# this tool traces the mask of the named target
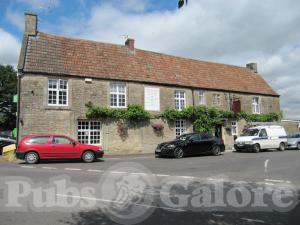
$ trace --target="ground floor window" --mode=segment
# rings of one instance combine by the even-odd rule
[[[186,120],[176,120],[175,123],[175,127],[176,137],[181,136],[179,135],[185,134],[187,129],[186,128]]]
[[[101,144],[101,125],[100,121],[78,121],[78,141],[85,144]]]
[[[238,135],[238,130],[237,121],[231,121],[231,131],[232,137],[234,135]]]

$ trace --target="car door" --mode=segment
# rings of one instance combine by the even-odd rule
[[[76,144],[75,146],[73,140],[70,139],[64,136],[53,136],[52,141],[52,147],[53,151],[55,154],[55,158],[80,158],[80,152],[76,150]]]
[[[40,159],[43,159],[52,158],[53,156],[52,148],[51,147],[50,136],[33,136],[26,141],[27,149],[36,151],[39,155]]]
[[[260,130],[259,135],[259,139],[258,143],[260,144],[261,149],[266,149],[270,147],[270,142],[266,129],[265,130],[264,128]]]
[[[209,142],[210,144],[209,136],[204,134],[199,134],[195,135],[192,145],[192,155],[199,155],[209,151]]]

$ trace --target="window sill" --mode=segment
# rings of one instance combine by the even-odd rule
[[[71,107],[69,106],[45,106],[45,110],[71,110]]]

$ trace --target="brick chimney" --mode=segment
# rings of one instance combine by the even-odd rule
[[[258,63],[248,63],[246,66],[248,69],[255,73],[258,73],[257,64]]]
[[[30,12],[26,12],[25,15],[25,29],[24,34],[27,35],[34,35],[34,37],[37,33],[37,14],[35,14]]]
[[[135,40],[130,38],[128,38],[125,43],[125,44],[128,48],[129,50],[134,51],[135,48],[134,45]]]

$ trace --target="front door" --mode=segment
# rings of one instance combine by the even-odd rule
[[[55,154],[55,158],[79,158],[80,156],[80,152],[78,151],[76,151],[76,145],[73,144],[73,141],[66,137],[62,136],[53,136],[52,142],[52,146],[53,151]]]

